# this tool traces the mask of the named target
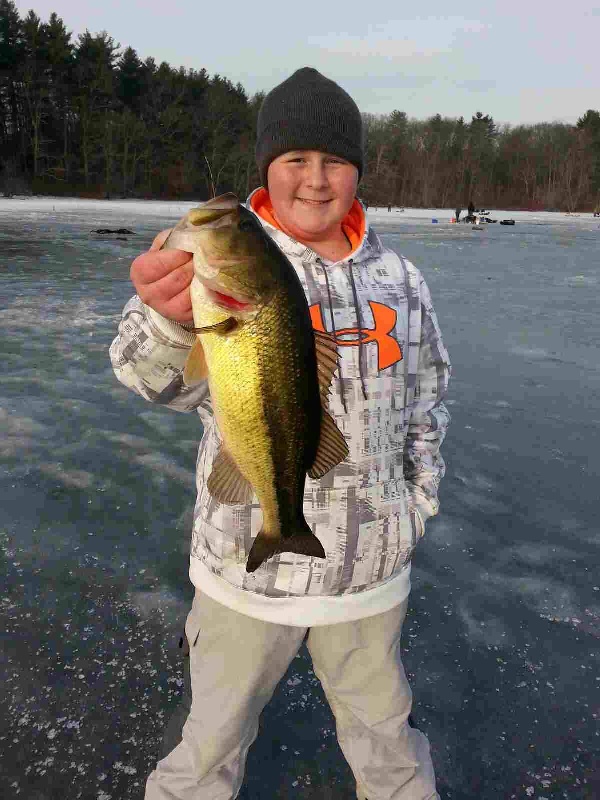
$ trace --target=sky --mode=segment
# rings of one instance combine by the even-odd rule
[[[362,112],[385,115],[398,108],[413,118],[424,119],[435,114],[468,119],[478,111],[491,115],[497,123],[513,125],[555,121],[573,123],[589,108],[600,110],[600,2],[581,0],[553,4],[536,0],[511,0],[462,3],[434,0],[425,3],[357,0],[304,0],[299,5],[268,0],[241,3],[194,0],[104,0],[90,3],[83,0],[17,0],[16,5],[22,18],[31,8],[45,22],[54,10],[75,38],[87,29],[93,34],[106,30],[123,49],[131,45],[142,59],[152,56],[156,61],[217,74],[242,84],[249,95],[272,88],[302,66],[312,66],[341,85],[354,98]]]

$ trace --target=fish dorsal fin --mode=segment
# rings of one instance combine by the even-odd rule
[[[207,487],[211,495],[219,502],[230,505],[241,504],[249,504],[254,496],[254,492],[251,485],[241,473],[226,447],[222,445],[214,461],[211,473],[207,482]]]
[[[309,478],[317,479],[322,477],[332,468],[345,459],[349,452],[345,438],[328,412],[322,409],[321,427],[319,443],[314,463],[308,471]]]
[[[337,359],[337,348],[335,340],[330,334],[318,331],[313,331],[314,333],[320,395],[323,401],[329,393],[333,374],[338,364]]]
[[[185,365],[183,374],[184,382],[188,387],[198,383],[207,378],[208,374],[208,370],[203,348],[200,339],[197,338],[189,354]]]

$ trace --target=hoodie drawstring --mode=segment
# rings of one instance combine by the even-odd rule
[[[363,330],[362,317],[358,300],[355,282],[352,269],[353,259],[348,259],[349,271],[354,303],[357,316],[359,341],[358,345],[359,351],[359,372],[363,396],[366,401],[367,395],[363,370],[363,337],[362,332]]]
[[[326,267],[319,258],[317,262],[322,267],[325,278],[331,322],[332,332],[333,337],[337,342],[337,334],[335,324],[330,286]],[[342,374],[340,356],[338,350],[337,355],[338,373],[340,384],[340,392],[344,413],[348,412],[345,393],[345,387],[344,378]]]
[[[353,259],[349,259],[348,264],[354,304],[358,323],[358,334],[359,338],[358,342],[359,354],[358,358],[360,378],[363,398],[368,399],[366,388],[363,366],[363,341],[362,332],[363,328],[362,319],[352,267],[353,263]],[[317,259],[317,263],[322,267],[326,285],[330,316],[332,335],[337,342],[337,332],[335,324],[332,299],[330,286],[327,269],[320,259]],[[340,392],[344,413],[348,412],[346,397],[346,386],[344,377],[342,373],[340,356],[338,351],[337,359],[338,365],[338,372],[340,384]]]

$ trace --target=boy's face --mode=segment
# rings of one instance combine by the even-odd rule
[[[285,232],[301,242],[325,241],[339,237],[342,221],[350,209],[354,200],[358,181],[358,170],[354,165],[340,157],[318,151],[297,150],[284,153],[271,162],[268,169],[268,190],[276,217]]]

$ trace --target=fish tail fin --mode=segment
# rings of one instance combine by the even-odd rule
[[[279,552],[291,552],[314,557],[325,558],[326,556],[322,543],[312,531],[303,518],[297,528],[288,536],[282,539]]]
[[[267,559],[273,555],[284,552],[291,552],[314,557],[325,558],[326,554],[321,543],[304,520],[302,520],[295,531],[288,536],[275,538],[266,535],[262,529],[258,534],[247,557],[246,572],[253,572]]]

